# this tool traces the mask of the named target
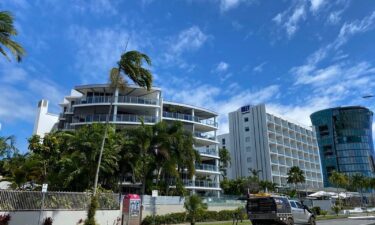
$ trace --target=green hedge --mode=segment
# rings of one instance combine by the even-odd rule
[[[206,211],[197,215],[196,222],[201,222],[222,221],[226,221],[233,220],[233,217],[236,212],[239,216],[239,219],[247,219],[247,216],[243,209],[239,208],[240,209],[232,210],[223,210],[218,212],[216,211]],[[143,225],[153,225],[170,224],[174,224],[185,223],[189,222],[189,217],[188,219],[186,212],[181,212],[183,213],[173,213],[164,215],[148,216],[143,219],[142,224]]]

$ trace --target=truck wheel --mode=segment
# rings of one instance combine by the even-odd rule
[[[316,222],[314,217],[310,217],[309,221],[309,225],[316,225]]]
[[[288,218],[288,225],[294,225],[294,222],[292,218]]]

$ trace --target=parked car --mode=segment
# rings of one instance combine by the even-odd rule
[[[315,217],[311,211],[305,206],[300,202],[296,200],[290,200],[283,196],[268,196],[252,195],[247,198],[247,213],[253,225],[275,225],[273,224],[284,225],[305,224],[316,225]]]

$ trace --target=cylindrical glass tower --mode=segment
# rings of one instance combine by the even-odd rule
[[[372,126],[373,114],[368,108],[357,106],[351,106],[349,107],[340,107],[327,109],[316,112],[310,116],[312,123],[315,127],[321,160],[324,186],[331,186],[328,179],[333,170],[344,173],[348,175],[361,174],[367,177],[372,177],[375,175],[374,152],[372,136]]]

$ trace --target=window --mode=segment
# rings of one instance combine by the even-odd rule
[[[320,136],[328,136],[329,134],[328,126],[326,125],[322,125],[324,126],[319,126],[319,130]]]
[[[250,137],[246,137],[245,140],[245,142],[250,142]]]
[[[297,208],[303,209],[303,207],[301,203],[299,202],[295,202],[297,206]]]
[[[249,146],[246,147],[246,152],[251,152],[251,147]]]
[[[248,120],[248,117],[244,117],[244,122],[248,122],[249,118]]]
[[[226,139],[222,138],[222,145],[225,145],[225,140]]]
[[[252,162],[252,158],[250,157],[248,157],[247,160],[248,163],[251,163]]]
[[[331,145],[325,145],[327,146],[323,146],[323,152],[325,157],[332,157],[334,154],[333,150]]]
[[[249,131],[249,127],[245,127],[245,131],[248,132]]]
[[[296,208],[297,208],[296,204],[294,203],[296,202],[290,201],[291,207]]]

